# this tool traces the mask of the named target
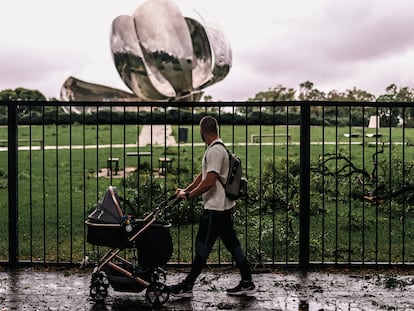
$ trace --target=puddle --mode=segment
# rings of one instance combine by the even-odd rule
[[[258,286],[258,291],[252,297],[234,297],[226,295],[225,289],[233,286],[239,282],[239,274],[218,269],[213,272],[206,272],[201,275],[193,290],[194,297],[190,299],[171,299],[159,310],[250,310],[335,311],[344,310],[348,311],[365,310],[414,310],[414,275],[409,273],[377,272],[346,273],[342,272],[312,272],[305,275],[295,272],[275,272],[254,274],[254,280]],[[90,271],[45,271],[23,269],[12,272],[0,271],[0,311],[20,310],[153,310],[145,301],[145,291],[138,293],[119,293],[110,289],[109,294],[104,304],[95,304],[89,296]],[[166,285],[175,284],[183,279],[185,274],[177,272],[167,274]]]

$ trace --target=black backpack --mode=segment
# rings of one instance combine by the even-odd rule
[[[230,152],[227,148],[223,143],[219,141],[214,143],[213,145],[218,144],[222,145],[226,150],[228,154],[229,162],[229,169],[225,184],[219,179],[220,182],[223,186],[227,197],[231,199],[231,200],[235,200],[245,196],[247,192],[247,180],[242,175],[242,166],[241,159],[236,155]]]

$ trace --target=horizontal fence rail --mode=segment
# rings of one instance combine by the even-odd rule
[[[9,216],[0,218],[0,261],[5,264],[77,264],[85,260],[96,261],[106,250],[88,243],[85,221],[111,185],[117,188],[124,211],[142,219],[178,188],[186,186],[200,171],[202,157],[206,147],[199,134],[198,121],[205,115],[215,116],[220,123],[220,135],[229,149],[242,159],[244,176],[248,179],[248,199],[238,200],[235,212],[236,228],[250,262],[256,266],[297,265],[304,268],[314,265],[405,265],[414,263],[414,109],[405,103],[340,103],[302,102],[146,104],[142,103],[88,103],[34,102],[0,103],[0,197],[0,213]],[[175,245],[170,264],[187,265],[194,256],[194,240],[202,205],[200,200],[179,203],[161,217],[172,224],[170,230]],[[209,258],[211,264],[231,263],[231,258],[219,242]]]

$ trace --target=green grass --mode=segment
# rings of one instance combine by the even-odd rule
[[[121,144],[125,142],[127,144],[135,144],[141,127],[134,125],[88,125],[84,126],[76,124],[71,126],[65,125],[58,126],[52,125],[46,125],[44,130],[42,126],[19,126],[19,139],[26,139],[30,137],[34,139],[44,139],[46,145],[67,145],[71,142],[72,145],[96,145],[98,140],[98,145],[109,144]],[[252,134],[283,134],[287,133],[291,134],[293,142],[300,142],[300,128],[297,126],[247,126],[237,125],[235,126],[220,126],[220,135],[225,142],[233,142],[236,144],[241,144],[249,142]],[[373,134],[377,133],[376,129],[372,129],[357,127],[341,127],[337,128],[333,127],[323,127],[313,126],[311,129],[311,142],[322,142],[324,137],[324,142],[363,142],[376,142],[375,138],[364,137],[363,134]],[[403,134],[406,142],[412,142],[412,137],[414,137],[414,128],[407,128],[404,130],[401,128],[379,128],[377,132],[382,135],[378,141],[384,141],[403,142]],[[198,124],[193,126],[181,126],[188,129],[188,138],[189,142],[202,143],[199,131]],[[0,127],[0,140],[7,139],[7,126]],[[173,126],[173,133],[178,141],[178,126]],[[287,141],[282,137],[276,137],[276,143],[282,143]],[[360,135],[357,137],[348,138],[343,135],[351,133]],[[269,143],[273,142],[273,138],[262,138],[262,142]],[[29,142],[22,142],[21,145],[29,145]]]
[[[358,127],[329,127],[311,126],[311,142],[340,142],[344,143],[353,142],[375,142],[376,138],[370,138],[365,135],[370,134],[379,134],[383,135],[377,140],[382,141],[402,142],[405,136],[405,142],[412,142],[414,135],[414,128],[386,128],[373,129]],[[300,127],[296,126],[261,126],[257,125],[247,126],[238,125],[234,126],[220,126],[220,135],[225,142],[233,142],[236,144],[243,144],[251,141],[251,134],[284,134],[289,133],[292,137],[292,142],[300,142]],[[202,142],[199,134],[199,130],[198,126],[184,126],[188,131],[188,135],[189,141],[194,141],[194,143],[198,143]],[[287,142],[284,137],[276,137],[274,142],[279,143]],[[273,142],[273,137],[264,137],[261,142],[269,143]],[[178,137],[178,126],[173,126],[173,133]],[[347,138],[344,134],[358,134],[358,137]]]
[[[62,146],[73,144],[71,145],[96,145],[111,144],[123,144],[125,140],[125,144],[136,144],[138,135],[141,127],[134,125],[122,126],[124,125],[89,125],[85,126],[79,125],[58,125],[47,125],[43,128],[42,126],[19,126],[18,133],[20,139],[40,139],[44,140],[44,144],[53,146],[57,145]],[[0,139],[7,139],[7,127],[0,127]],[[30,142],[23,142],[19,144],[23,146],[28,146]]]
[[[125,154],[138,148],[114,148],[76,149],[19,151],[19,255],[21,260],[60,261],[79,261],[86,255],[94,256],[97,250],[84,242],[86,231],[84,220],[110,184],[116,185],[123,195],[124,179],[97,178],[96,173],[105,166],[108,156],[120,157],[120,167],[137,167],[136,158],[127,158]],[[414,238],[412,212],[408,213],[405,219],[405,245],[401,244],[402,236],[400,214],[390,215],[385,205],[380,208],[351,199],[338,203],[327,194],[322,207],[322,194],[312,194],[311,239],[312,260],[343,261],[350,259],[356,261],[387,261],[391,257],[393,261],[401,261],[404,246],[405,260],[413,261],[414,248],[411,242]],[[240,204],[237,225],[243,247],[247,244],[252,260],[298,261],[298,201],[297,194],[292,194],[292,205],[287,209],[268,212],[261,211],[261,202],[247,205]],[[286,159],[292,160],[289,169],[294,170],[299,162],[299,127],[259,126],[221,126],[221,136],[225,142],[234,142],[233,150],[242,158],[245,172],[249,179],[252,193],[260,194],[265,187],[269,185],[254,181],[273,163],[277,164]],[[99,145],[114,144],[135,144],[139,130],[136,126],[88,126],[74,125],[70,126],[33,126],[30,133],[33,138],[45,140],[45,145],[95,145],[98,136]],[[321,154],[337,151],[352,155],[353,161],[368,170],[372,168],[371,155],[377,148],[362,143],[363,128],[357,128],[311,127],[311,139],[313,143],[324,141],[344,144],[311,145],[311,163],[316,163]],[[152,158],[147,161],[147,168],[158,166],[158,157],[166,155],[174,159],[173,165],[178,175],[170,175],[165,179],[157,180],[171,190],[190,181],[184,171],[195,174],[199,171],[202,156],[205,146],[201,145],[188,146],[182,145],[175,147],[148,146],[139,150],[153,151]],[[0,259],[7,259],[8,248],[7,165],[7,152],[0,152],[0,213],[5,216],[0,219]],[[172,261],[187,262],[191,259],[191,253],[196,227],[173,225],[174,253]],[[414,162],[413,147],[387,146],[380,159],[387,163],[402,157],[408,162]],[[276,137],[276,145],[271,144],[273,138],[263,139],[264,145],[250,144],[250,134],[286,133],[288,131],[292,136],[293,145],[286,146],[282,137]],[[403,130],[399,128],[380,129],[382,136],[379,141],[403,142]],[[201,143],[198,126],[188,127],[189,142]],[[210,261],[229,260],[228,255],[225,251],[219,254],[217,245]],[[19,128],[19,138],[29,138],[30,128],[23,126]],[[274,184],[283,188],[284,176],[275,176]],[[0,126],[0,139],[7,139],[7,128]],[[343,133],[361,133],[358,138],[346,138]],[[414,137],[413,129],[405,129],[405,137]],[[173,132],[178,140],[178,126],[173,126]],[[375,138],[363,138],[369,142],[376,142]],[[156,206],[158,202],[154,197],[151,208]],[[376,132],[371,129],[365,129],[365,134]],[[296,179],[290,179],[289,183],[298,183]],[[275,255],[270,251],[274,245]],[[408,205],[407,212],[413,208]]]

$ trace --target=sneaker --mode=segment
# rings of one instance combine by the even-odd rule
[[[189,298],[193,297],[192,286],[190,286],[183,282],[179,283],[180,284],[170,286],[170,292],[173,296],[183,298]]]
[[[241,281],[236,287],[229,289],[227,289],[227,294],[230,295],[238,296],[243,295],[249,295],[254,294],[257,290],[254,283],[251,281]]]

